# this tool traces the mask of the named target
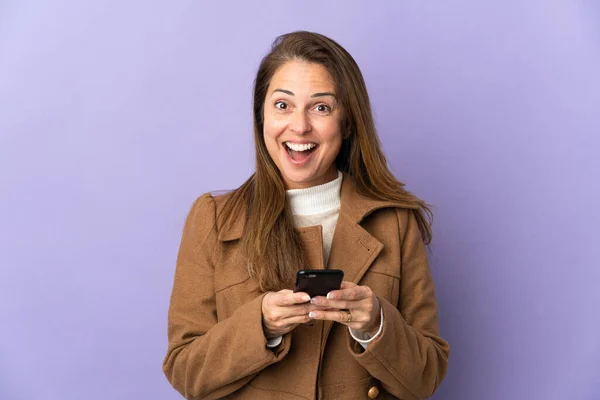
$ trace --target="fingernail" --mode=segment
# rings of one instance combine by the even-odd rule
[[[317,303],[316,302],[316,300],[317,299],[314,298],[310,299],[310,303],[313,304]]]
[[[331,293],[328,293],[326,297],[328,299],[333,299],[333,295],[332,297]]]
[[[304,301],[306,302],[311,301],[311,297],[309,295],[305,295],[303,298]]]
[[[309,312],[308,316],[310,317],[308,318],[313,318],[315,314],[313,312]]]

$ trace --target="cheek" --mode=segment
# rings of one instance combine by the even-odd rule
[[[277,140],[280,135],[280,130],[275,127],[270,123],[268,123],[266,119],[263,128],[263,136],[266,147],[269,154],[274,161],[277,162],[277,156],[279,148],[279,144],[278,144]]]
[[[280,135],[284,131],[287,124],[285,118],[281,117],[282,116],[273,115],[269,113],[265,113],[264,119],[264,123],[263,127],[265,134],[275,138]]]
[[[274,157],[277,149],[277,144],[276,140],[272,135],[270,131],[265,127],[263,136],[266,147],[269,154],[272,158]]]
[[[267,118],[266,117],[264,122],[263,129],[263,135],[267,146],[271,146],[277,137],[277,131],[278,131],[274,125],[272,120]]]
[[[333,153],[334,151],[337,155],[338,150],[339,151],[343,139],[339,124],[332,124],[322,131],[324,132],[323,137],[326,142],[327,142]]]

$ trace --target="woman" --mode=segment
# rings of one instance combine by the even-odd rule
[[[351,399],[380,398],[419,399],[431,396],[441,382],[447,370],[449,346],[439,335],[434,287],[428,266],[425,245],[432,238],[428,218],[431,214],[425,203],[407,192],[389,171],[376,133],[364,80],[355,61],[341,46],[325,36],[307,32],[296,32],[278,37],[260,65],[254,86],[254,129],[257,170],[240,188],[222,196],[203,195],[196,201],[186,221],[178,258],[169,314],[169,345],[163,368],[172,386],[188,399],[234,398],[239,399]],[[306,269],[343,269],[346,277],[340,289],[312,299],[305,293],[291,292],[297,270]]]

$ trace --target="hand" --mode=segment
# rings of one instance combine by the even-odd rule
[[[267,339],[280,336],[291,331],[298,325],[302,323],[306,323],[311,320],[308,315],[311,311],[323,308],[310,303],[310,297],[307,293],[301,292],[295,293],[288,289],[275,292],[269,292],[263,298],[262,305],[263,327]]]
[[[378,299],[370,288],[366,286],[359,286],[351,282],[343,281],[340,290],[336,290],[329,292],[327,298],[320,296],[314,297],[311,301],[312,304],[320,306],[323,309],[310,312],[310,319],[330,320],[341,323],[348,326],[354,330],[374,336],[377,332],[380,324],[380,304]]]

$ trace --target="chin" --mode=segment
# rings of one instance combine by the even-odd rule
[[[324,175],[317,175],[313,173],[309,172],[303,172],[295,171],[288,173],[282,173],[283,178],[289,185],[300,186],[304,187],[307,186],[313,186],[321,184],[324,179]]]

